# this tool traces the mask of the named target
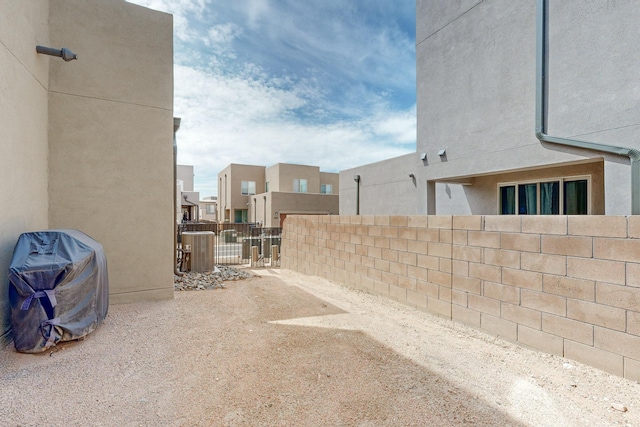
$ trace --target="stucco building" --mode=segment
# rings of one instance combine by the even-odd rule
[[[425,214],[596,214],[619,215],[640,213],[640,141],[637,137],[640,131],[640,81],[637,71],[640,67],[640,42],[636,36],[640,10],[635,2],[595,2],[583,0],[565,2],[492,0],[418,0],[416,8],[417,104],[417,145],[415,153],[341,172],[340,214]]]
[[[208,196],[204,197],[199,201],[200,215],[199,219],[203,221],[218,221],[217,200],[217,196]]]
[[[199,192],[194,192],[194,167],[191,165],[176,165],[176,192],[177,196],[176,205],[177,213],[176,217],[178,222],[191,221],[198,221],[200,214],[199,198],[200,198]]]
[[[108,261],[111,302],[173,298],[173,230],[167,226],[173,219],[173,161],[172,146],[173,124],[173,16],[117,0],[9,0],[0,2],[0,123],[4,135],[0,141],[0,271],[7,271],[18,236],[24,232],[56,228],[74,228],[86,233],[104,245]],[[10,340],[7,280],[0,280],[0,345]],[[36,53],[36,46],[71,49],[79,59],[66,62],[62,58]]]
[[[333,173],[321,172],[318,166],[279,163],[269,167],[250,165],[231,164],[218,174],[218,208],[221,221],[259,223],[266,227],[280,227],[287,215],[296,214],[339,214],[339,174]]]

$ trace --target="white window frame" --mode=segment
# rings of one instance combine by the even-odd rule
[[[255,195],[256,193],[256,182],[254,181],[242,180],[241,183],[241,194],[244,196],[251,195]],[[245,182],[246,184],[247,192],[244,191],[245,186]],[[251,187],[253,187],[253,192],[250,191],[252,191]]]
[[[540,209],[541,205],[540,200],[540,183],[559,182],[559,215],[564,215],[564,183],[567,181],[572,181],[587,180],[587,215],[592,215],[592,187],[591,183],[592,179],[591,175],[579,175],[577,176],[558,177],[539,179],[497,183],[497,209],[498,215],[503,215],[501,212],[501,187],[515,186],[516,189],[515,194],[515,215],[520,215],[518,207],[519,205],[519,196],[518,185],[533,184],[537,184],[536,192],[537,200],[536,206],[537,210],[536,215],[540,215]]]
[[[294,179],[293,182],[293,192],[298,193],[308,193],[308,183],[307,179]],[[304,183],[304,191],[301,191],[303,181]]]

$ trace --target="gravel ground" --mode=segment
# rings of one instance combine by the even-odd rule
[[[10,346],[0,352],[0,426],[374,426],[475,425],[588,426],[640,425],[640,385],[569,360],[529,350],[474,330],[406,307],[383,298],[356,291],[319,279],[285,271],[264,269],[247,279],[225,282],[224,288],[175,293],[175,300],[112,306],[104,324],[84,341],[60,344],[52,351],[39,355],[19,354]]]

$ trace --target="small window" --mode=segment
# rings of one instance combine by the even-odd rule
[[[242,195],[255,195],[256,193],[256,185],[255,181],[242,181],[241,184],[241,191]]]
[[[504,186],[500,187],[500,214],[505,215],[514,215],[515,213],[516,200],[515,193],[515,185],[508,186]]]
[[[213,204],[206,204],[206,213],[209,214],[215,214],[216,212],[216,206]]]
[[[587,180],[577,180],[573,181],[564,181],[564,195],[563,199],[564,211],[566,215],[586,215],[588,210],[587,197]]]
[[[559,181],[554,181],[552,182],[544,182],[540,183],[540,215],[558,215],[560,212],[559,205],[560,195],[559,197],[560,189]]]
[[[293,191],[299,193],[307,193],[307,180],[305,179],[294,179],[293,182]]]
[[[265,184],[265,192],[269,192],[269,181],[266,181]]]
[[[321,193],[324,194],[332,194],[332,185],[330,184],[321,184]]]
[[[518,185],[518,213],[521,215],[537,215],[537,183],[530,184]]]
[[[244,223],[248,222],[248,209],[244,209],[242,210],[235,210],[234,213],[235,216],[234,221],[236,223]]]

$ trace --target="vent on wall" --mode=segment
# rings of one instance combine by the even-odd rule
[[[210,271],[214,269],[214,245],[215,241],[213,232],[182,232],[182,244],[184,248],[188,244],[191,247],[190,262],[191,271],[198,272]]]

